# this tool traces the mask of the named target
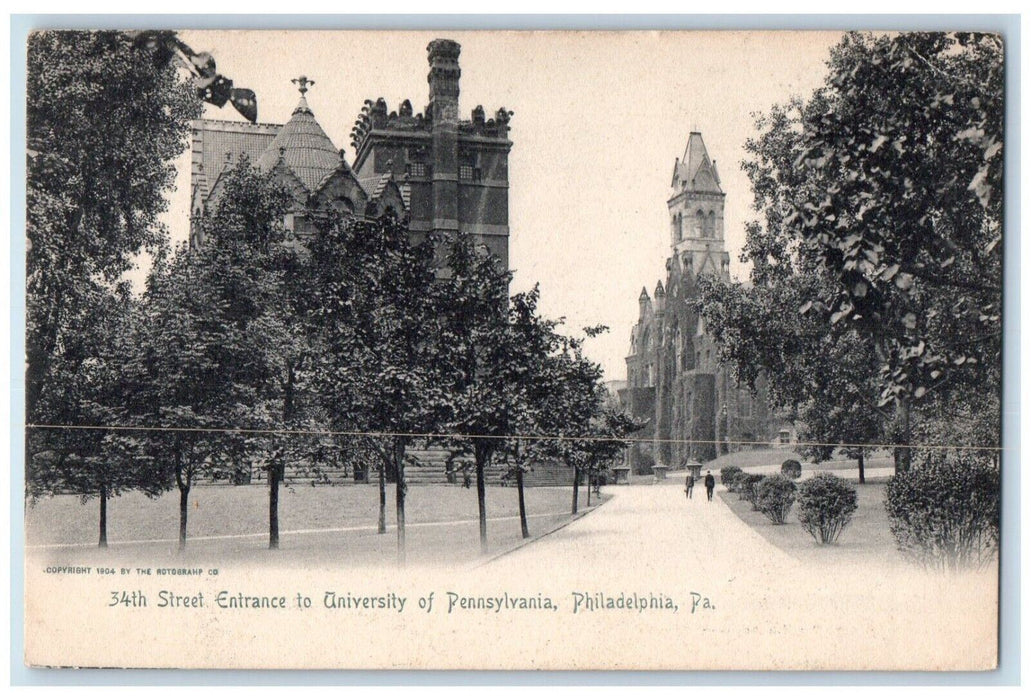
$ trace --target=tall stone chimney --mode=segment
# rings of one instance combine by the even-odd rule
[[[458,157],[458,107],[460,70],[458,62],[461,47],[457,42],[445,39],[436,39],[427,46],[430,69],[428,77],[430,102],[428,111],[432,121],[432,150],[433,158],[432,189],[434,205],[434,216],[432,227],[435,232],[445,234],[457,234],[459,230],[458,197],[459,176]]]
[[[458,117],[459,81],[461,73],[458,61],[461,48],[457,42],[446,39],[436,39],[427,46],[430,71],[428,77],[429,88],[430,112],[434,125],[441,123],[457,123]]]

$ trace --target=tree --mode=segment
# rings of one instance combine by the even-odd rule
[[[138,377],[134,370],[133,358],[138,339],[140,321],[137,305],[125,283],[92,302],[76,339],[65,348],[61,362],[53,365],[55,381],[46,398],[55,405],[47,411],[56,424],[30,433],[28,437],[30,459],[27,464],[27,488],[33,500],[47,494],[75,493],[84,501],[94,497],[99,499],[99,547],[107,547],[107,505],[110,498],[134,489],[153,497],[164,491],[167,482],[158,464],[144,457],[140,435],[131,429],[139,409]]]
[[[746,303],[767,304],[772,326],[754,344],[797,328],[813,329],[820,342],[810,347],[786,337],[779,342],[789,359],[843,338],[877,358],[870,384],[877,407],[893,406],[891,440],[899,444],[897,468],[904,470],[910,466],[914,410],[937,396],[960,401],[974,389],[998,393],[991,374],[1000,359],[1001,250],[1002,82],[1001,42],[992,35],[903,34],[883,36],[848,34],[832,52],[826,82],[809,98],[774,107],[757,121],[758,135],[746,144],[751,157],[742,165],[752,182],[756,208],[762,220],[749,225],[743,259],[752,263],[752,289],[733,292]],[[766,365],[772,383],[776,374],[804,371],[804,367]],[[856,396],[868,403],[864,381],[858,381]],[[731,330],[727,337],[743,337],[742,327]],[[726,293],[716,290],[710,301]]]
[[[204,267],[203,277],[217,315],[212,324],[228,344],[214,348],[219,386],[225,386],[223,424],[242,429],[243,454],[267,474],[269,489],[269,549],[279,548],[279,488],[289,466],[309,470],[320,449],[321,407],[314,392],[312,339],[306,319],[308,284],[303,252],[288,240],[282,223],[291,199],[285,188],[275,182],[274,174],[259,172],[244,159],[226,175],[222,193],[212,215],[204,220],[204,244],[197,253]]]
[[[239,450],[238,437],[226,432],[238,398],[234,380],[236,363],[240,361],[246,340],[240,328],[226,320],[227,302],[221,294],[219,274],[214,265],[214,249],[192,250],[184,245],[178,249],[170,262],[159,260],[150,274],[143,299],[144,321],[133,362],[145,374],[139,390],[144,409],[137,418],[140,424],[148,427],[144,454],[161,466],[179,491],[179,549],[186,548],[189,493],[201,474],[211,474],[219,458]]]
[[[101,506],[101,544],[106,543],[106,505],[109,495],[137,487],[152,495],[164,488],[162,462],[147,454],[145,432],[120,430],[135,426],[148,409],[133,397],[147,395],[147,383],[137,364],[140,333],[133,343],[103,333],[124,333],[131,322],[101,323],[98,318],[132,319],[137,311],[127,286],[118,282],[144,252],[163,259],[168,236],[157,217],[168,208],[164,194],[175,185],[173,160],[185,149],[190,119],[200,116],[200,99],[221,105],[229,100],[253,122],[257,115],[254,92],[238,88],[217,72],[211,55],[195,53],[171,32],[47,31],[32,34],[28,41],[27,327],[26,410],[30,431],[27,437],[30,488],[36,493],[42,483],[64,490],[77,488],[84,498],[99,491]],[[31,427],[42,424],[63,426],[34,434]],[[121,374],[116,377],[110,363],[117,357]],[[42,473],[36,467],[52,458]],[[185,538],[185,514],[180,535]],[[197,79],[190,81],[183,67]]]
[[[199,104],[188,82],[168,63],[155,62],[146,50],[133,45],[127,34],[115,31],[93,32],[48,31],[32,33],[28,43],[27,104],[28,171],[27,176],[27,354],[26,395],[28,423],[53,423],[51,393],[62,391],[58,384],[76,371],[67,352],[86,319],[142,251],[159,252],[168,238],[157,217],[168,207],[164,195],[174,184],[173,160],[185,149],[190,119],[199,116]]]
[[[584,357],[582,339],[566,337],[562,339],[560,352],[551,358],[557,390],[550,392],[545,403],[545,424],[557,429],[541,445],[542,453],[558,459],[573,470],[572,514],[578,513],[580,482],[585,474],[589,478],[619,455],[627,446],[627,437],[643,427],[623,411],[606,406],[607,391],[602,381],[601,366]],[[585,329],[589,338],[605,331],[604,326]]]
[[[556,331],[559,321],[544,319],[537,312],[540,288],[536,285],[531,291],[514,295],[510,298],[508,323],[500,340],[494,360],[497,364],[491,373],[497,380],[495,386],[503,404],[496,418],[509,437],[501,443],[501,448],[515,475],[522,537],[529,538],[525,501],[524,476],[531,463],[541,456],[540,443],[534,436],[552,434],[557,428],[555,415],[549,415],[546,407],[555,400],[555,393],[561,390],[561,384],[555,372],[554,356],[560,348],[560,338]]]
[[[508,290],[511,274],[490,254],[477,248],[470,237],[460,236],[447,241],[446,276],[436,284],[437,312],[441,320],[441,366],[447,369],[452,410],[449,432],[459,436],[458,441],[469,446],[475,462],[481,552],[487,553],[487,519],[485,497],[485,473],[514,427],[513,419],[517,400],[503,389],[507,382],[516,382],[521,371],[518,342],[510,343],[507,309]]]
[[[405,454],[415,435],[438,432],[449,408],[439,357],[434,238],[412,242],[406,225],[389,216],[373,221],[328,215],[309,244],[311,273],[311,317],[321,345],[316,372],[330,426],[335,430],[364,433],[380,458],[380,532],[385,531],[385,482],[387,473],[394,474],[399,565],[405,563]]]

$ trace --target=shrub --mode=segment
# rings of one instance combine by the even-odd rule
[[[985,459],[965,455],[949,459],[942,457],[930,458],[921,467],[897,474],[890,479],[886,491],[885,506],[899,550],[908,558],[929,567],[953,571],[965,568],[981,566],[990,561],[998,548],[1000,521],[1000,488],[999,471]]]
[[[738,495],[740,500],[746,500],[750,502],[754,509],[758,509],[757,502],[757,493],[756,489],[763,476],[743,472],[735,477],[735,491]]]
[[[749,479],[749,474],[743,471],[738,471],[733,477],[731,490],[738,495],[739,500],[746,500],[748,495],[746,485]]]
[[[747,495],[747,499],[751,504],[753,510],[758,510],[758,487],[764,476],[757,474],[749,474],[745,486]]]
[[[820,544],[833,544],[849,522],[857,508],[857,495],[855,487],[838,477],[827,473],[821,473],[798,485],[797,502],[797,516],[804,529]]]
[[[733,486],[736,476],[742,472],[741,468],[734,466],[722,467],[720,471],[720,478],[721,484],[733,492]]]
[[[763,477],[756,487],[756,501],[759,511],[763,512],[774,524],[784,524],[785,519],[795,500],[796,484],[785,476],[773,474]]]
[[[781,470],[781,474],[791,479],[797,479],[801,477],[802,470],[802,466],[799,461],[792,459],[788,459],[782,463]]]

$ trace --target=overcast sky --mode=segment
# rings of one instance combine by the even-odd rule
[[[683,154],[689,131],[700,130],[727,192],[725,228],[732,275],[741,279],[747,273],[737,258],[744,240],[743,223],[753,217],[748,181],[740,169],[745,140],[755,132],[751,115],[797,94],[807,95],[822,82],[828,52],[841,35],[828,32],[347,32],[187,32],[180,35],[195,51],[211,51],[221,73],[258,94],[260,122],[285,123],[300,96],[289,80],[303,74],[316,81],[306,97],[323,129],[353,164],[349,133],[365,99],[385,98],[392,112],[405,97],[421,112],[428,101],[426,45],[436,37],[454,38],[461,44],[460,116],[465,119],[479,103],[491,114],[502,105],[512,111],[510,170],[510,261],[515,273],[513,292],[541,283],[543,313],[566,317],[570,329],[602,323],[612,330],[587,345],[591,357],[603,365],[607,379],[625,379],[625,359],[641,286],[652,290],[663,275],[670,244],[666,203],[674,160]],[[188,238],[189,153],[180,158],[180,175],[167,220],[176,242]],[[205,117],[239,120],[233,108],[205,106]]]

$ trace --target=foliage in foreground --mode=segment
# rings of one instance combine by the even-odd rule
[[[738,474],[743,473],[741,467],[733,466],[722,467],[720,471],[720,483],[731,491],[734,491],[734,484]]]
[[[799,485],[797,499],[798,503],[797,514],[799,521],[805,530],[820,544],[833,544],[849,523],[858,506],[856,489],[842,478],[826,473],[820,473]]]
[[[736,475],[733,483],[734,485],[733,491],[738,494],[739,500],[747,500],[752,504],[753,510],[758,510],[757,497],[757,486],[764,476],[757,474],[751,474],[743,471]]]
[[[756,503],[759,511],[765,515],[775,524],[784,524],[787,515],[795,500],[796,484],[785,476],[773,474],[763,477],[756,487]]]
[[[885,505],[899,550],[908,558],[930,568],[952,571],[980,567],[991,561],[998,548],[1000,523],[1000,473],[987,459],[974,455],[966,454],[951,458],[940,455],[929,457],[919,468],[893,476],[887,485]]]

